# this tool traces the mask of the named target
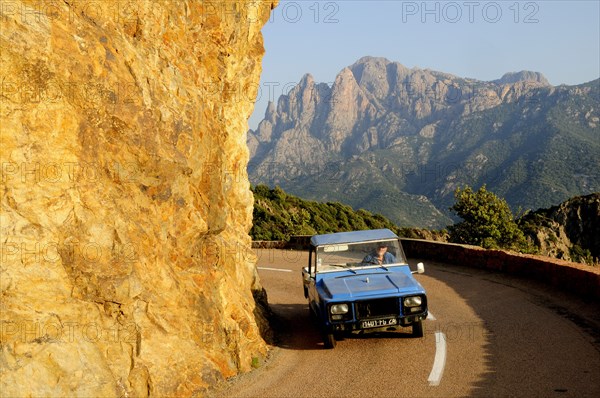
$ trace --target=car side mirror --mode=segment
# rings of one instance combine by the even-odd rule
[[[423,263],[421,262],[420,261],[417,265],[417,271],[412,271],[413,275],[414,273],[423,274],[425,272],[425,268]]]
[[[308,267],[304,267],[302,271],[302,274],[304,282],[308,282],[310,279],[310,274],[308,272]]]

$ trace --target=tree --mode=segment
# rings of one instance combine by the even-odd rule
[[[450,209],[464,220],[448,227],[451,242],[477,245],[487,248],[496,248],[511,249],[519,251],[527,251],[528,245],[523,233],[519,228],[508,205],[505,200],[497,197],[494,193],[487,191],[484,184],[476,193],[468,186],[463,189],[458,188],[455,192],[455,203]]]

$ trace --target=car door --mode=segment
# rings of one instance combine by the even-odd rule
[[[320,301],[316,287],[316,254],[314,248],[311,247],[311,250],[309,254],[309,265],[302,270],[304,290],[305,297],[308,298],[309,305],[312,311],[316,314],[318,314],[318,306]]]
[[[303,286],[304,294],[305,298],[309,298],[309,288],[311,284],[311,276],[314,280],[314,266],[312,266],[311,262],[314,256],[314,251],[312,247],[310,249],[309,256],[308,265],[302,268],[302,274]]]

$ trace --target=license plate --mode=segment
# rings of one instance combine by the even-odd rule
[[[369,320],[361,321],[360,327],[363,329],[381,327],[395,325],[397,325],[397,319],[395,318],[388,318],[390,319],[385,319]]]

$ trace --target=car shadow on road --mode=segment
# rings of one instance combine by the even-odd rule
[[[274,344],[278,347],[293,350],[314,350],[323,349],[323,343],[319,332],[316,325],[310,316],[307,304],[270,304],[270,308],[272,313],[271,320],[271,325],[275,332],[275,339]]]
[[[275,338],[273,343],[278,347],[293,350],[322,350],[324,347],[323,341],[316,322],[309,316],[308,304],[271,304],[270,307],[272,313],[271,320],[271,325],[275,332]],[[350,340],[355,339],[359,340],[378,339],[412,339],[411,328],[395,327],[388,330],[370,330],[363,332],[354,332],[341,336],[341,340]]]

